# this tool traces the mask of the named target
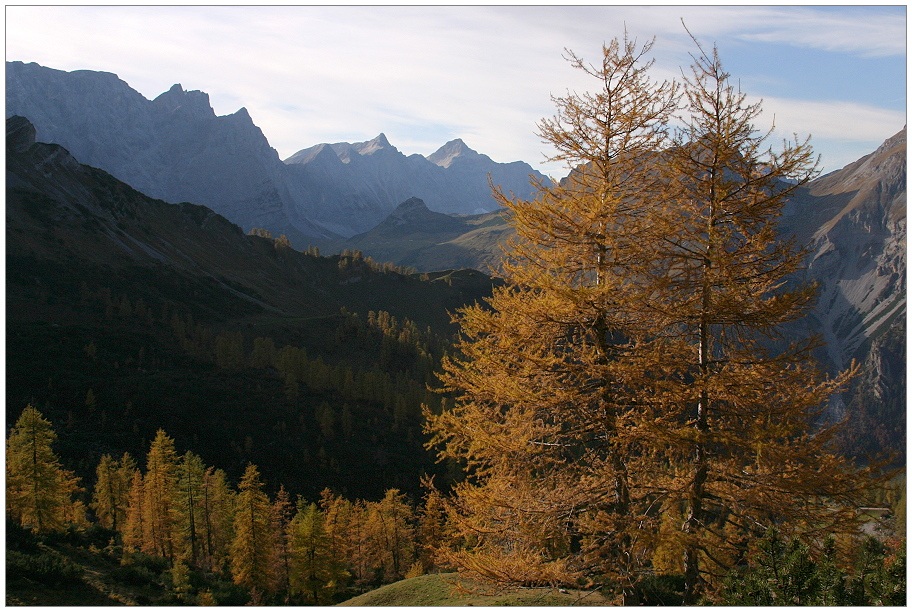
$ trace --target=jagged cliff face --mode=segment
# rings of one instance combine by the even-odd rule
[[[36,125],[38,141],[60,143],[79,161],[103,169],[149,196],[172,202],[188,201],[205,205],[246,228],[257,226],[293,234],[320,232],[299,218],[281,180],[284,166],[244,108],[229,116],[216,117],[204,92],[183,90],[178,84],[151,102],[112,74],[90,71],[65,72],[19,62],[6,63],[7,116],[22,115]]]
[[[267,228],[274,234],[284,233],[300,248],[306,247],[310,238],[349,236],[371,229],[406,199],[420,196],[434,212],[469,214],[497,209],[487,178],[522,197],[532,196],[531,175],[547,180],[522,161],[502,165],[468,148],[461,140],[451,141],[430,157],[402,154],[382,135],[363,143],[320,144],[300,151],[283,163],[244,108],[228,116],[215,116],[206,93],[184,90],[179,84],[150,102],[113,74],[89,71],[64,72],[21,62],[7,62],[7,117],[20,114],[36,125],[39,141],[58,143],[67,148],[80,162],[99,167],[148,195],[171,202],[187,201],[206,205],[246,229],[257,227]]]
[[[835,367],[845,367],[854,359],[861,358],[872,339],[885,332],[896,319],[905,316],[906,188],[906,138],[904,130],[888,140],[873,153],[842,169],[815,180],[791,204],[783,223],[786,232],[795,234],[801,244],[809,244],[811,253],[807,274],[821,284],[818,313],[820,327],[829,346],[828,357]]]
[[[902,450],[905,446],[906,191],[906,135],[905,128],[871,154],[844,168],[813,181],[792,200],[782,221],[784,232],[796,236],[800,244],[809,244],[808,278],[819,283],[819,300],[808,323],[810,330],[821,333],[827,345],[822,360],[834,372],[849,367],[854,359],[861,367],[861,372],[847,393],[835,404],[833,417],[849,419],[851,425],[843,442],[847,448],[876,452],[889,448]]]

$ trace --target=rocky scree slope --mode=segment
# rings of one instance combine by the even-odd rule
[[[819,284],[819,298],[808,324],[812,330],[821,334],[827,344],[822,359],[833,372],[849,367],[853,359],[861,365],[861,372],[850,389],[833,408],[832,418],[849,418],[851,424],[842,445],[859,451],[878,452],[888,449],[897,450],[901,461],[905,451],[906,303],[906,131],[905,127],[875,151],[842,169],[816,179],[803,188],[789,204],[782,220],[783,234],[794,236],[810,249],[806,277]]]

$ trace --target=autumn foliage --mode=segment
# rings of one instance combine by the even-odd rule
[[[213,594],[196,592],[187,581],[190,571],[210,573],[230,580],[247,592],[253,604],[283,603],[330,604],[343,597],[437,568],[431,561],[419,564],[419,552],[429,548],[419,534],[425,522],[412,501],[393,488],[379,501],[349,500],[326,489],[319,500],[309,501],[299,498],[294,505],[282,486],[271,499],[257,467],[249,464],[236,488],[227,481],[223,470],[207,466],[194,452],[177,453],[172,439],[162,430],[151,443],[143,470],[128,453],[116,461],[104,454],[97,467],[89,515],[78,494],[82,491],[72,474],[61,467],[50,445],[56,437],[50,423],[30,405],[18,420],[7,442],[7,516],[17,524],[43,534],[87,529],[93,521],[117,536],[109,545],[120,551],[122,564],[128,567],[144,558],[159,558],[169,567],[174,598],[185,603],[206,603]]]
[[[831,451],[832,428],[819,421],[831,395],[843,387],[853,371],[828,380],[812,360],[818,339],[801,337],[794,324],[809,311],[815,289],[794,280],[804,258],[800,247],[779,238],[775,225],[791,192],[815,176],[816,162],[808,142],[785,143],[777,153],[754,125],[762,110],[733,85],[717,54],[698,47],[690,73],[681,83],[652,81],[646,46],[625,37],[604,47],[600,64],[590,65],[570,52],[568,60],[598,82],[598,91],[554,98],[558,114],[539,123],[540,134],[573,170],[558,186],[542,185],[535,201],[500,200],[512,213],[518,238],[506,252],[505,284],[484,304],[463,309],[458,317],[463,334],[458,355],[444,361],[443,389],[456,395],[456,406],[441,413],[427,412],[429,433],[442,458],[464,462],[467,478],[456,486],[446,511],[455,536],[439,553],[447,562],[491,580],[511,583],[616,585],[627,603],[636,603],[641,582],[658,571],[684,575],[684,603],[694,603],[720,586],[720,578],[745,554],[747,542],[775,524],[782,533],[822,543],[824,534],[857,534],[859,512],[878,477],[875,467],[863,469]]]
[[[539,134],[572,171],[560,184],[540,184],[537,199],[523,202],[494,189],[513,220],[517,236],[505,251],[503,281],[486,301],[459,310],[460,341],[442,361],[440,396],[423,386],[446,347],[435,334],[381,310],[362,317],[341,311],[337,346],[351,341],[375,347],[379,364],[328,363],[294,343],[278,346],[273,338],[207,327],[175,312],[167,320],[183,351],[232,374],[247,368],[273,371],[290,406],[301,406],[297,425],[282,421],[273,432],[294,428],[325,445],[344,447],[372,424],[357,421],[365,406],[379,406],[396,436],[419,437],[418,406],[423,406],[424,434],[453,477],[438,489],[428,476],[419,505],[394,487],[375,500],[348,499],[326,488],[317,499],[295,498],[248,462],[238,484],[158,429],[142,464],[129,455],[101,457],[86,507],[78,480],[53,454],[54,427],[29,405],[8,434],[6,457],[7,517],[35,535],[85,529],[90,518],[107,531],[124,568],[146,558],[167,568],[173,597],[181,603],[219,603],[212,592],[196,591],[191,576],[216,576],[232,583],[254,604],[332,604],[347,595],[427,572],[456,569],[490,583],[599,589],[633,605],[659,584],[674,583],[675,603],[893,603],[904,601],[904,553],[891,557],[876,543],[859,544],[864,512],[891,474],[834,452],[839,425],[824,419],[829,400],[855,375],[854,368],[828,378],[812,358],[821,340],[801,332],[816,290],[799,279],[806,252],[780,235],[776,225],[791,194],[818,173],[809,139],[769,146],[772,130],[757,130],[762,110],[733,84],[716,51],[697,46],[689,72],[679,81],[652,79],[650,48],[626,37],[607,44],[595,65],[568,51],[567,60],[598,84],[595,91],[553,97],[556,114],[539,122]],[[339,270],[356,276],[371,265],[353,252],[339,258]],[[150,318],[144,305],[121,299],[120,316]],[[853,551],[863,552],[857,574],[843,573]],[[327,469],[339,470],[320,445],[318,456]],[[869,565],[881,573],[876,585],[865,582]],[[85,406],[95,411],[98,398],[89,389]]]

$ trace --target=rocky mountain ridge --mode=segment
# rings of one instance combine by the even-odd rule
[[[149,196],[172,202],[189,201],[206,205],[244,227],[270,227],[295,237],[325,232],[299,216],[281,182],[282,162],[244,108],[231,115],[217,117],[209,104],[208,94],[198,91],[186,91],[177,84],[150,102],[114,74],[89,71],[65,72],[19,62],[8,62],[6,77],[7,116],[18,115],[26,117],[36,126],[39,141],[59,143],[82,162],[105,170]]]
[[[824,335],[830,348],[829,356],[836,367],[846,367],[852,358],[858,358],[862,346],[884,331],[899,317],[904,317],[906,308],[905,258],[906,248],[906,134],[904,129],[885,142],[874,152],[840,170],[822,177],[809,184],[792,204],[793,213],[782,222],[786,232],[795,234],[801,244],[808,244],[811,254],[807,274],[821,284],[819,304],[825,313],[821,320]]]
[[[61,144],[82,162],[101,168],[150,196],[172,202],[189,201],[205,205],[247,230],[257,227],[288,236],[301,249],[314,240],[353,235],[371,229],[408,197],[421,197],[434,211],[463,214],[497,209],[488,185],[488,176],[507,190],[531,196],[530,174],[545,179],[522,161],[503,165],[469,149],[461,140],[448,143],[432,156],[442,164],[418,154],[405,156],[382,135],[363,143],[320,144],[301,150],[283,162],[244,108],[225,116],[216,116],[205,92],[185,90],[179,83],[150,102],[114,74],[84,70],[67,72],[21,62],[6,62],[6,116],[26,116],[36,127],[39,140]]]
[[[495,271],[500,246],[511,231],[501,212],[448,218],[442,211],[472,212],[487,205],[472,199],[488,192],[487,173],[503,172],[501,185],[510,190],[506,176],[527,172],[525,164],[496,164],[455,139],[427,157],[401,154],[383,134],[367,142],[322,144],[302,150],[282,162],[244,110],[225,117],[216,117],[205,94],[176,86],[150,102],[113,75],[86,71],[67,73],[15,62],[7,64],[7,112],[36,116],[37,139],[65,143],[79,161],[100,167],[115,166],[114,176],[135,175],[126,181],[163,199],[182,200],[181,194],[199,194],[197,200],[245,228],[260,227],[287,234],[298,247],[314,242],[361,250],[377,259],[420,268],[469,267]],[[820,298],[806,325],[823,336],[827,347],[821,357],[832,372],[847,367],[853,359],[863,364],[865,374],[857,379],[840,411],[861,417],[859,428],[882,429],[889,446],[905,448],[906,136],[904,128],[873,153],[800,189],[783,213],[782,231],[810,249],[806,277],[820,284]],[[222,181],[220,172],[229,170],[235,174]]]
[[[382,133],[372,140],[358,143],[324,143],[299,151],[284,161],[289,169],[289,187],[296,201],[306,203],[306,216],[343,236],[364,232],[376,226],[402,202],[414,197],[422,200],[431,211],[452,214],[480,214],[497,210],[500,205],[492,198],[489,180],[505,189],[530,197],[535,194],[529,176],[542,180],[548,179],[523,162],[500,164],[471,149],[460,139],[451,141],[427,157],[416,154],[405,156]]]
[[[812,181],[790,202],[781,223],[784,235],[792,235],[809,250],[806,277],[819,285],[817,305],[806,324],[825,340],[825,351],[819,356],[833,373],[851,366],[853,361],[860,365],[860,372],[849,389],[834,406],[833,418],[848,418],[851,424],[841,445],[859,452],[879,452],[889,447],[903,455],[906,437],[906,350],[906,190],[907,140],[905,127],[870,154],[843,168]]]

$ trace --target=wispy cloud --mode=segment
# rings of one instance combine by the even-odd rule
[[[761,84],[792,77],[750,55],[753,43],[787,45],[789,49],[821,49],[864,57],[905,57],[905,8],[806,7],[478,6],[395,6],[379,7],[99,6],[8,7],[7,12],[7,58],[38,62],[61,70],[88,69],[112,71],[150,99],[179,81],[185,88],[206,90],[217,114],[229,114],[244,105],[283,158],[317,142],[368,139],[382,131],[405,153],[430,153],[447,140],[458,137],[500,162],[522,159],[556,174],[559,169],[540,165],[546,148],[535,135],[535,122],[554,113],[550,95],[594,86],[560,56],[567,46],[587,58],[598,59],[601,44],[627,30],[643,42],[655,35],[656,77],[677,77],[693,46],[681,23],[682,18],[700,40],[743,55],[741,63],[757,67],[754,82]],[[761,90],[749,92],[763,97],[781,127],[816,135],[840,131],[842,138],[865,140],[897,121],[897,112],[878,109],[877,102],[826,98],[809,90],[799,102]]]
[[[898,131],[905,125],[906,119],[905,113],[856,103],[840,101],[808,101],[788,99],[767,98],[763,100],[764,118],[771,120],[775,118],[778,133],[789,136],[793,133],[808,135],[817,138],[869,141],[874,140],[884,140]]]
[[[857,7],[828,8],[795,8],[786,15],[775,16],[763,25],[739,35],[745,40],[787,44],[792,46],[814,48],[832,52],[849,53],[869,58],[899,56],[906,56],[906,37],[905,9],[897,7],[897,11],[886,14],[861,13]]]

